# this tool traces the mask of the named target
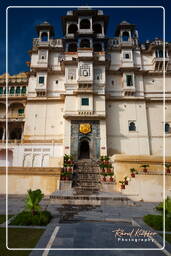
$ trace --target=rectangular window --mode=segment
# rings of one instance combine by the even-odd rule
[[[82,106],[88,106],[89,104],[89,98],[82,98],[81,101]]]
[[[44,76],[40,76],[39,79],[39,84],[44,84]]]
[[[133,86],[133,79],[132,75],[126,75],[126,82],[127,86]]]

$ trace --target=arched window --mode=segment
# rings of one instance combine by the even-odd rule
[[[125,55],[125,59],[129,59],[130,57],[129,53],[126,53]]]
[[[4,131],[3,127],[0,127],[0,140],[4,139],[3,138]]]
[[[124,33],[123,31],[122,37],[122,41],[128,41],[129,39],[129,34],[126,30]]]
[[[68,52],[76,52],[77,50],[77,44],[76,43],[73,43],[69,44],[68,48]]]
[[[82,39],[80,44],[80,48],[90,48],[90,40],[86,39]]]
[[[93,29],[94,33],[102,33],[102,28],[101,24],[93,24]]]
[[[163,50],[161,49],[159,50],[158,51],[158,56],[159,58],[163,58]]]
[[[70,24],[68,28],[68,33],[71,34],[69,33],[74,34],[77,32],[78,28],[76,24]]]
[[[129,123],[129,131],[136,131],[136,127],[135,122],[133,122],[133,121]]]
[[[13,86],[12,88],[11,86],[10,90],[10,94],[14,94],[15,91]]]
[[[167,134],[170,130],[170,124],[169,123],[165,123],[165,131]]]
[[[48,36],[47,32],[43,32],[41,35],[41,41],[48,41]]]
[[[82,19],[80,23],[80,29],[90,29],[90,21],[87,19]]]
[[[101,52],[102,50],[102,45],[99,43],[95,43],[93,46],[94,51],[97,52]]]
[[[22,94],[26,94],[26,86],[23,86],[21,92]]]
[[[22,128],[18,127],[19,128],[14,127],[16,128],[11,129],[9,136],[10,141],[11,140],[16,140],[14,139],[19,140],[22,138]]]
[[[16,94],[20,94],[21,92],[21,90],[19,86],[16,88]]]

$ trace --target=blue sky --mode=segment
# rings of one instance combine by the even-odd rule
[[[8,35],[9,43],[8,52],[9,56],[8,61],[9,63],[8,68],[9,74],[15,74],[23,71],[27,71],[28,69],[25,62],[29,60],[28,52],[32,46],[32,38],[36,37],[35,26],[45,21],[47,21],[53,25],[55,29],[55,37],[62,37],[61,22],[61,16],[66,14],[67,10],[70,10],[71,8],[29,8],[10,8],[8,11]],[[169,12],[171,13],[171,3],[167,0],[111,0],[77,0],[73,1],[59,0],[33,0],[7,0],[2,2],[1,3],[1,13],[0,20],[1,24],[0,31],[0,58],[1,62],[0,69],[0,74],[5,73],[5,35],[6,37],[5,28],[5,10],[7,6],[34,6],[38,5],[51,6],[93,6],[131,6],[135,5],[150,6],[164,6],[166,11],[166,41],[170,41],[170,33],[171,15],[169,17]],[[116,27],[121,21],[125,20],[131,23],[136,24],[139,35],[140,42],[145,42],[147,39],[152,40],[156,37],[163,38],[163,16],[162,18],[163,11],[162,9],[146,8],[148,9],[140,8],[121,8],[117,9],[113,8],[99,8],[103,9],[105,14],[109,16],[109,21],[107,33],[107,37],[113,37]]]

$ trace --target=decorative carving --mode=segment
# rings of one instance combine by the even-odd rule
[[[81,66],[80,64],[80,76],[82,76],[86,77],[90,76],[90,65],[86,64],[82,64]]]
[[[76,78],[76,69],[72,68],[73,69],[69,68],[68,71],[68,80],[75,80]]]
[[[82,123],[84,124],[80,124],[80,126],[79,131],[84,134],[87,134],[91,132],[92,128],[91,129],[91,124],[87,123]]]
[[[33,41],[33,47],[37,47],[39,43],[39,39],[38,38],[34,38]]]

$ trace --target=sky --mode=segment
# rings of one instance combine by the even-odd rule
[[[163,39],[163,8],[107,8],[109,6],[162,6],[165,8],[166,16],[166,41],[171,41],[170,35],[171,31],[170,29],[171,19],[171,0],[95,0],[18,0],[1,0],[0,5],[1,10],[0,21],[0,74],[6,72],[6,46],[5,48],[6,40],[6,9],[8,6],[8,31],[7,35],[8,39],[8,45],[7,49],[8,53],[8,65],[7,70],[11,75],[28,70],[26,63],[30,58],[28,52],[32,47],[32,39],[37,37],[35,26],[45,21],[47,21],[54,26],[55,32],[55,37],[58,38],[63,37],[62,30],[61,16],[66,14],[67,10],[71,10],[73,6],[105,6],[106,8],[98,7],[105,12],[103,13],[109,16],[109,20],[107,32],[107,37],[113,37],[115,32],[116,27],[121,21],[125,20],[135,25],[139,33],[139,39],[142,44],[147,40],[153,41],[156,37]],[[13,6],[33,6],[32,8],[13,8]],[[50,8],[51,6],[71,6],[64,8]],[[48,6],[48,8],[34,8],[34,6]]]

